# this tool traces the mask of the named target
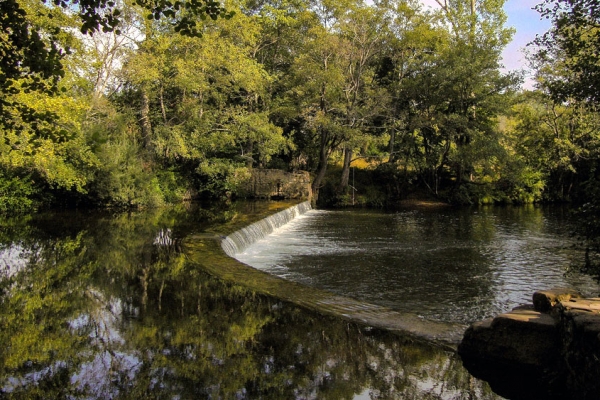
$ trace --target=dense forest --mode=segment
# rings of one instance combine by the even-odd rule
[[[567,201],[582,205],[581,212],[598,216],[600,139],[598,50],[600,14],[595,0],[548,0],[537,7],[541,16],[552,19],[552,29],[529,46],[529,58],[535,74],[536,90],[522,90],[522,73],[502,73],[501,53],[515,32],[507,26],[502,0],[437,0],[438,8],[425,8],[416,0],[384,0],[365,3],[359,0],[234,0],[221,3],[210,1],[2,0],[0,42],[0,212],[28,211],[49,206],[147,207],[199,198],[232,198],[253,167],[308,171],[313,174],[312,190],[321,204],[344,205],[353,193],[361,205],[388,206],[414,192],[460,204]]]

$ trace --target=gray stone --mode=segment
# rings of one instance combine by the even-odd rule
[[[483,358],[500,362],[542,367],[555,362],[559,355],[559,338],[556,327],[556,322],[551,316],[529,309],[519,309],[499,315],[493,319],[475,323],[468,328],[459,347],[459,352],[462,356]]]
[[[503,365],[510,370],[527,370],[544,379],[549,387],[560,382],[561,388],[568,394],[568,398],[587,399],[600,399],[600,298],[583,298],[576,292],[566,289],[552,289],[536,292],[533,297],[534,306],[524,305],[490,319],[475,323],[468,328],[458,349],[466,364],[483,366],[492,362]]]
[[[252,169],[250,178],[244,182],[236,193],[239,197],[256,198],[262,198],[301,199],[310,199],[312,194],[310,188],[311,178],[309,173],[305,171],[289,172],[273,169]]]

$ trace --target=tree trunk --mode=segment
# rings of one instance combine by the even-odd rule
[[[327,147],[327,133],[321,129],[321,141],[319,159],[316,176],[311,186],[313,194],[314,202],[318,201],[319,190],[321,186],[326,173],[328,160],[328,155],[329,150]]]
[[[163,120],[163,121],[166,125],[167,121],[167,117],[166,110],[164,103],[164,92],[163,87],[161,84],[160,93],[160,103]]]
[[[345,191],[347,188],[349,183],[350,167],[352,159],[353,153],[352,149],[346,147],[344,150],[344,158],[343,167],[340,185],[338,191],[341,192]]]
[[[390,153],[388,162],[391,163],[395,162],[396,157],[395,154],[395,142],[396,130],[392,129],[390,133],[389,148],[389,153]]]
[[[244,156],[246,160],[246,167],[250,169],[253,165],[254,161],[253,156],[254,143],[252,139],[248,139],[245,146],[245,152]],[[259,164],[259,168],[262,168],[262,165]]]
[[[149,115],[150,111],[149,102],[149,98],[147,93],[145,89],[142,89],[141,94],[141,120],[140,120],[142,132],[142,139],[144,148],[149,149],[151,144],[152,131],[152,127],[150,121]]]

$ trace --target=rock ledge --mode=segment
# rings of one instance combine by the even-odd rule
[[[494,390],[508,398],[553,398],[600,399],[600,298],[584,298],[574,290],[562,288],[534,292],[532,304],[520,306],[509,312],[471,325],[466,331],[458,349],[465,365],[473,375],[489,381]]]

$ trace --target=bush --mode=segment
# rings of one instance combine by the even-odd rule
[[[22,213],[32,211],[36,209],[36,203],[33,199],[38,192],[29,176],[26,176],[21,178],[8,176],[4,173],[0,172],[0,213]]]

